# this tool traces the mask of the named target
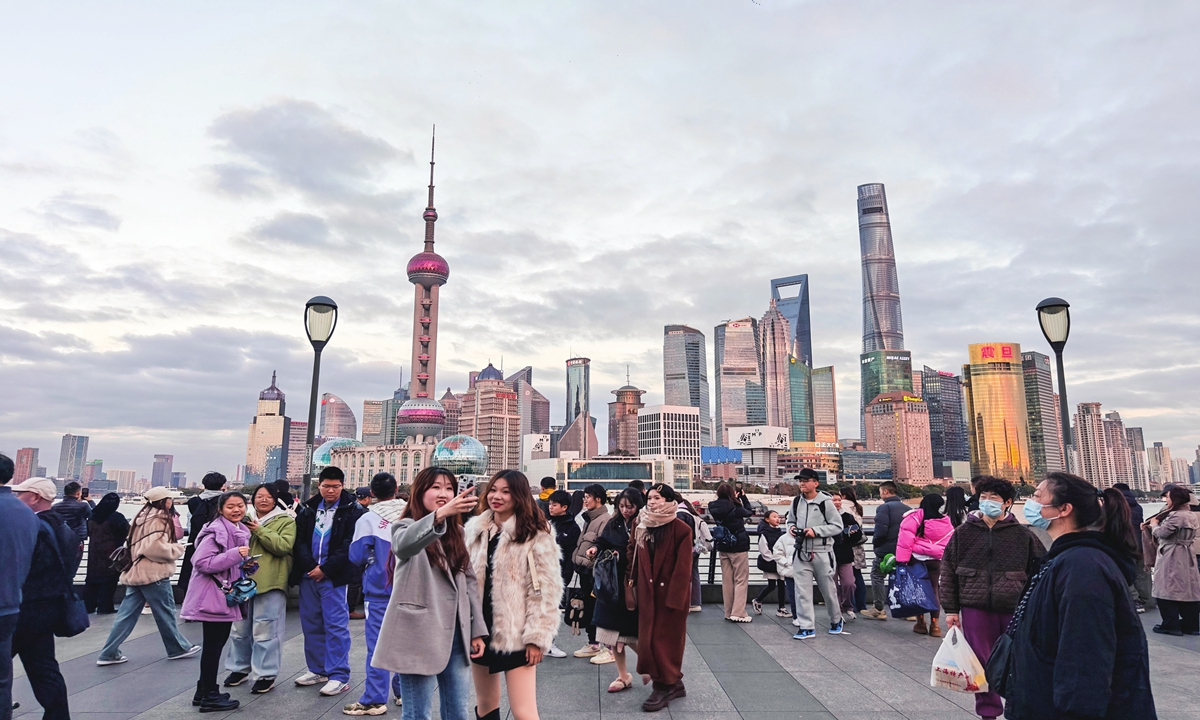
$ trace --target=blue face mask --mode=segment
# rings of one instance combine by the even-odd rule
[[[985,515],[990,518],[999,518],[1003,512],[1003,505],[1001,502],[993,500],[979,500],[979,510]]]
[[[1042,504],[1030,498],[1025,503],[1023,512],[1025,520],[1033,527],[1045,530],[1049,527],[1051,523],[1055,518],[1047,518],[1042,516],[1041,512],[1044,507]]]

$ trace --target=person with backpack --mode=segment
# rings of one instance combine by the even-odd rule
[[[885,481],[879,485],[879,493],[883,503],[876,509],[872,541],[874,552],[874,560],[871,572],[871,590],[873,606],[861,612],[862,616],[879,621],[885,621],[889,618],[885,608],[888,604],[886,579],[887,575],[881,568],[881,563],[886,555],[895,553],[900,530],[900,522],[909,509],[897,494],[898,488],[893,481]]]
[[[829,634],[837,635],[843,632],[843,621],[834,579],[835,561],[833,553],[833,539],[842,533],[843,522],[831,496],[818,490],[819,478],[815,470],[804,467],[796,477],[801,493],[793,500],[787,519],[788,532],[796,539],[795,556],[793,560],[793,574],[796,580],[797,607],[800,621],[797,632],[793,637],[801,640],[815,638],[815,607],[813,603],[813,584],[815,579],[824,598],[830,624]]]
[[[702,599],[700,571],[700,554],[704,552],[711,552],[713,548],[713,542],[710,529],[708,525],[696,510],[694,505],[685,498],[681,498],[677,511],[677,516],[693,530],[693,556],[691,595],[689,612],[702,612]]]
[[[717,498],[708,504],[708,511],[717,524],[713,529],[714,546],[720,553],[724,613],[726,620],[748,624],[751,620],[746,611],[749,577],[748,554],[751,542],[743,520],[753,515],[743,492],[739,501],[731,483],[721,483],[716,490]]]
[[[120,644],[134,631],[144,604],[148,603],[170,660],[194,657],[202,648],[189,642],[179,630],[175,615],[176,607],[171,587],[171,577],[184,550],[178,539],[172,515],[172,501],[168,487],[153,487],[143,495],[146,504],[131,521],[129,534],[119,560],[121,567],[120,583],[126,590],[106,643],[96,662],[98,667],[126,663],[128,658],[120,652]]]
[[[192,496],[186,503],[189,514],[188,531],[187,536],[190,541],[185,550],[175,597],[182,599],[186,595],[192,573],[192,564],[195,551],[195,543],[201,529],[209,522],[218,516],[216,504],[219,497],[224,493],[227,483],[226,477],[218,472],[209,472],[201,479],[201,484],[204,489],[199,495]]]
[[[944,503],[943,498],[938,493],[930,493],[923,496],[919,508],[908,513],[901,521],[896,553],[896,563],[923,563],[926,567],[935,599],[938,594],[941,563],[946,545],[954,531],[950,518],[939,512]],[[926,625],[924,612],[918,616],[912,632],[937,637],[943,636],[937,623],[939,611],[933,610],[930,614],[930,623]]]
[[[849,511],[850,507],[840,492],[832,494],[834,504],[841,516],[843,527],[843,532],[834,538],[833,551],[836,565],[835,574],[835,583],[838,595],[838,601],[844,618],[855,620],[855,606],[856,582],[854,572],[855,548],[861,545],[864,537],[859,520]]]
[[[778,512],[769,510],[763,520],[758,524],[757,531],[759,535],[757,565],[767,583],[751,601],[756,614],[762,615],[762,601],[775,589],[777,596],[777,617],[787,617],[785,610],[785,595],[784,584],[781,579],[777,565],[777,559],[773,553],[773,548],[784,531],[779,527],[781,518]]]

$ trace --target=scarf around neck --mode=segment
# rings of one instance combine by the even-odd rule
[[[676,519],[675,509],[674,505],[669,505],[660,512],[655,512],[648,505],[639,512],[638,523],[635,533],[635,541],[639,547],[644,547],[646,542],[646,534],[649,529],[663,526]]]

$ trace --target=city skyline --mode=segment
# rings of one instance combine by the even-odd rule
[[[1200,19],[1178,5],[1150,15],[1100,4],[1084,23],[1065,9],[1016,3],[981,18],[965,8],[736,5],[546,9],[537,22],[499,8],[370,9],[333,27],[313,7],[298,8],[285,28],[263,10],[247,12],[235,38],[219,23],[176,9],[151,17],[117,3],[78,14],[92,31],[63,39],[48,8],[23,7],[0,62],[37,53],[53,60],[4,75],[9,114],[0,120],[0,216],[3,382],[15,410],[0,420],[0,449],[38,448],[51,474],[62,433],[85,435],[107,466],[148,471],[153,454],[170,453],[189,479],[240,465],[253,400],[273,368],[292,397],[291,416],[305,418],[311,354],[298,319],[306,298],[325,293],[342,307],[337,333],[323,356],[322,386],[359,412],[364,400],[388,398],[399,366],[410,368],[411,290],[399,275],[420,240],[430,124],[447,138],[438,195],[454,211],[438,222],[455,278],[445,289],[437,390],[463,390],[466,374],[488,356],[535,368],[557,425],[564,405],[561,362],[576,353],[590,357],[597,398],[622,385],[627,364],[650,404],[662,403],[660,333],[667,322],[707,330],[727,318],[762,315],[771,278],[807,273],[816,361],[838,369],[842,434],[856,434],[862,301],[853,188],[872,181],[886,184],[903,290],[905,346],[919,365],[958,371],[965,345],[999,337],[1047,354],[1031,308],[1050,294],[1069,299],[1075,322],[1065,356],[1069,397],[1118,410],[1126,425],[1190,458],[1200,439],[1200,376],[1190,278],[1200,258],[1188,224],[1172,211],[1190,198],[1190,83],[1153,68],[1191,66],[1198,51],[1185,41]],[[163,53],[162,37],[176,47],[221,48],[221,53]],[[663,73],[661,47],[678,59],[677,72]],[[512,64],[513,47],[529,48],[530,65]],[[412,28],[412,42],[393,43],[394,27]]]

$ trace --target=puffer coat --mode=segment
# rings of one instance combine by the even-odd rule
[[[1194,543],[1200,524],[1200,518],[1187,507],[1169,513],[1158,526],[1153,528],[1153,534],[1159,543],[1154,570],[1152,595],[1158,599],[1186,602],[1200,601],[1200,570],[1197,566]]]
[[[989,529],[984,521],[973,512],[953,533],[943,552],[939,589],[939,599],[946,614],[957,614],[964,607],[1009,614],[1014,611],[1031,571],[1045,553],[1045,548],[1026,526],[1020,524],[1010,513]]]

